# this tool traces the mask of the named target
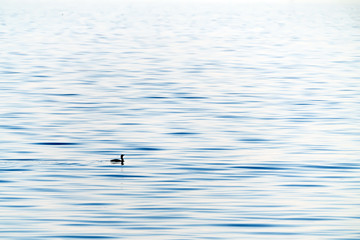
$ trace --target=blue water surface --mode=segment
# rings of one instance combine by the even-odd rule
[[[0,0],[0,238],[16,240],[41,239],[154,239],[158,240],[221,239],[360,239],[360,127],[360,5],[354,1],[226,1],[214,0],[182,1],[138,0],[109,1],[48,1]],[[111,164],[109,159],[116,158],[125,153],[125,165]]]

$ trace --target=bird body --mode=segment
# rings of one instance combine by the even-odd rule
[[[113,159],[109,161],[112,163],[121,163],[121,165],[124,165],[124,157],[123,159],[124,154],[121,154],[120,159]]]

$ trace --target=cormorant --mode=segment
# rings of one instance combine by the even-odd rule
[[[112,163],[121,163],[121,165],[124,165],[124,157],[123,159],[124,154],[121,154],[120,159],[113,159],[109,161]]]

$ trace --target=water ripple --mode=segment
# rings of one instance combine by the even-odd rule
[[[169,240],[194,239],[359,239],[360,166],[359,161],[359,63],[360,41],[359,28],[360,4],[320,1],[287,1],[285,5],[274,1],[258,4],[242,1],[94,1],[34,1],[16,0],[1,5],[0,18],[0,68],[1,78],[0,125],[0,239],[24,240],[33,239],[146,239]],[[125,165],[110,163],[111,159],[117,158],[125,153]]]

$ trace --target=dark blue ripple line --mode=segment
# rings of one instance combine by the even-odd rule
[[[247,227],[254,228],[262,228],[279,227],[284,227],[284,225],[277,224],[273,224],[257,223],[225,223],[223,224],[214,224],[213,226],[231,227],[244,227],[249,228]],[[287,226],[286,224],[285,226]]]
[[[50,238],[54,238],[59,239],[57,238],[66,239],[115,239],[115,237],[107,236],[99,236],[83,235],[78,236],[76,235],[59,235],[55,236],[46,236]]]
[[[233,168],[251,169],[256,170],[283,170],[287,168],[276,167],[272,167],[260,166],[234,166]]]
[[[32,144],[43,145],[79,145],[80,143],[64,142],[36,142],[38,143],[34,143]]]
[[[96,176],[105,177],[121,178],[144,178],[149,176],[139,175],[132,175],[116,174],[100,174],[102,175],[98,175]]]
[[[138,148],[134,148],[135,150],[150,151],[159,151],[164,149],[153,147],[136,147]]]
[[[323,165],[304,165],[303,167],[307,168],[311,168],[326,169],[360,169],[360,166],[354,165],[356,166],[339,166]]]

